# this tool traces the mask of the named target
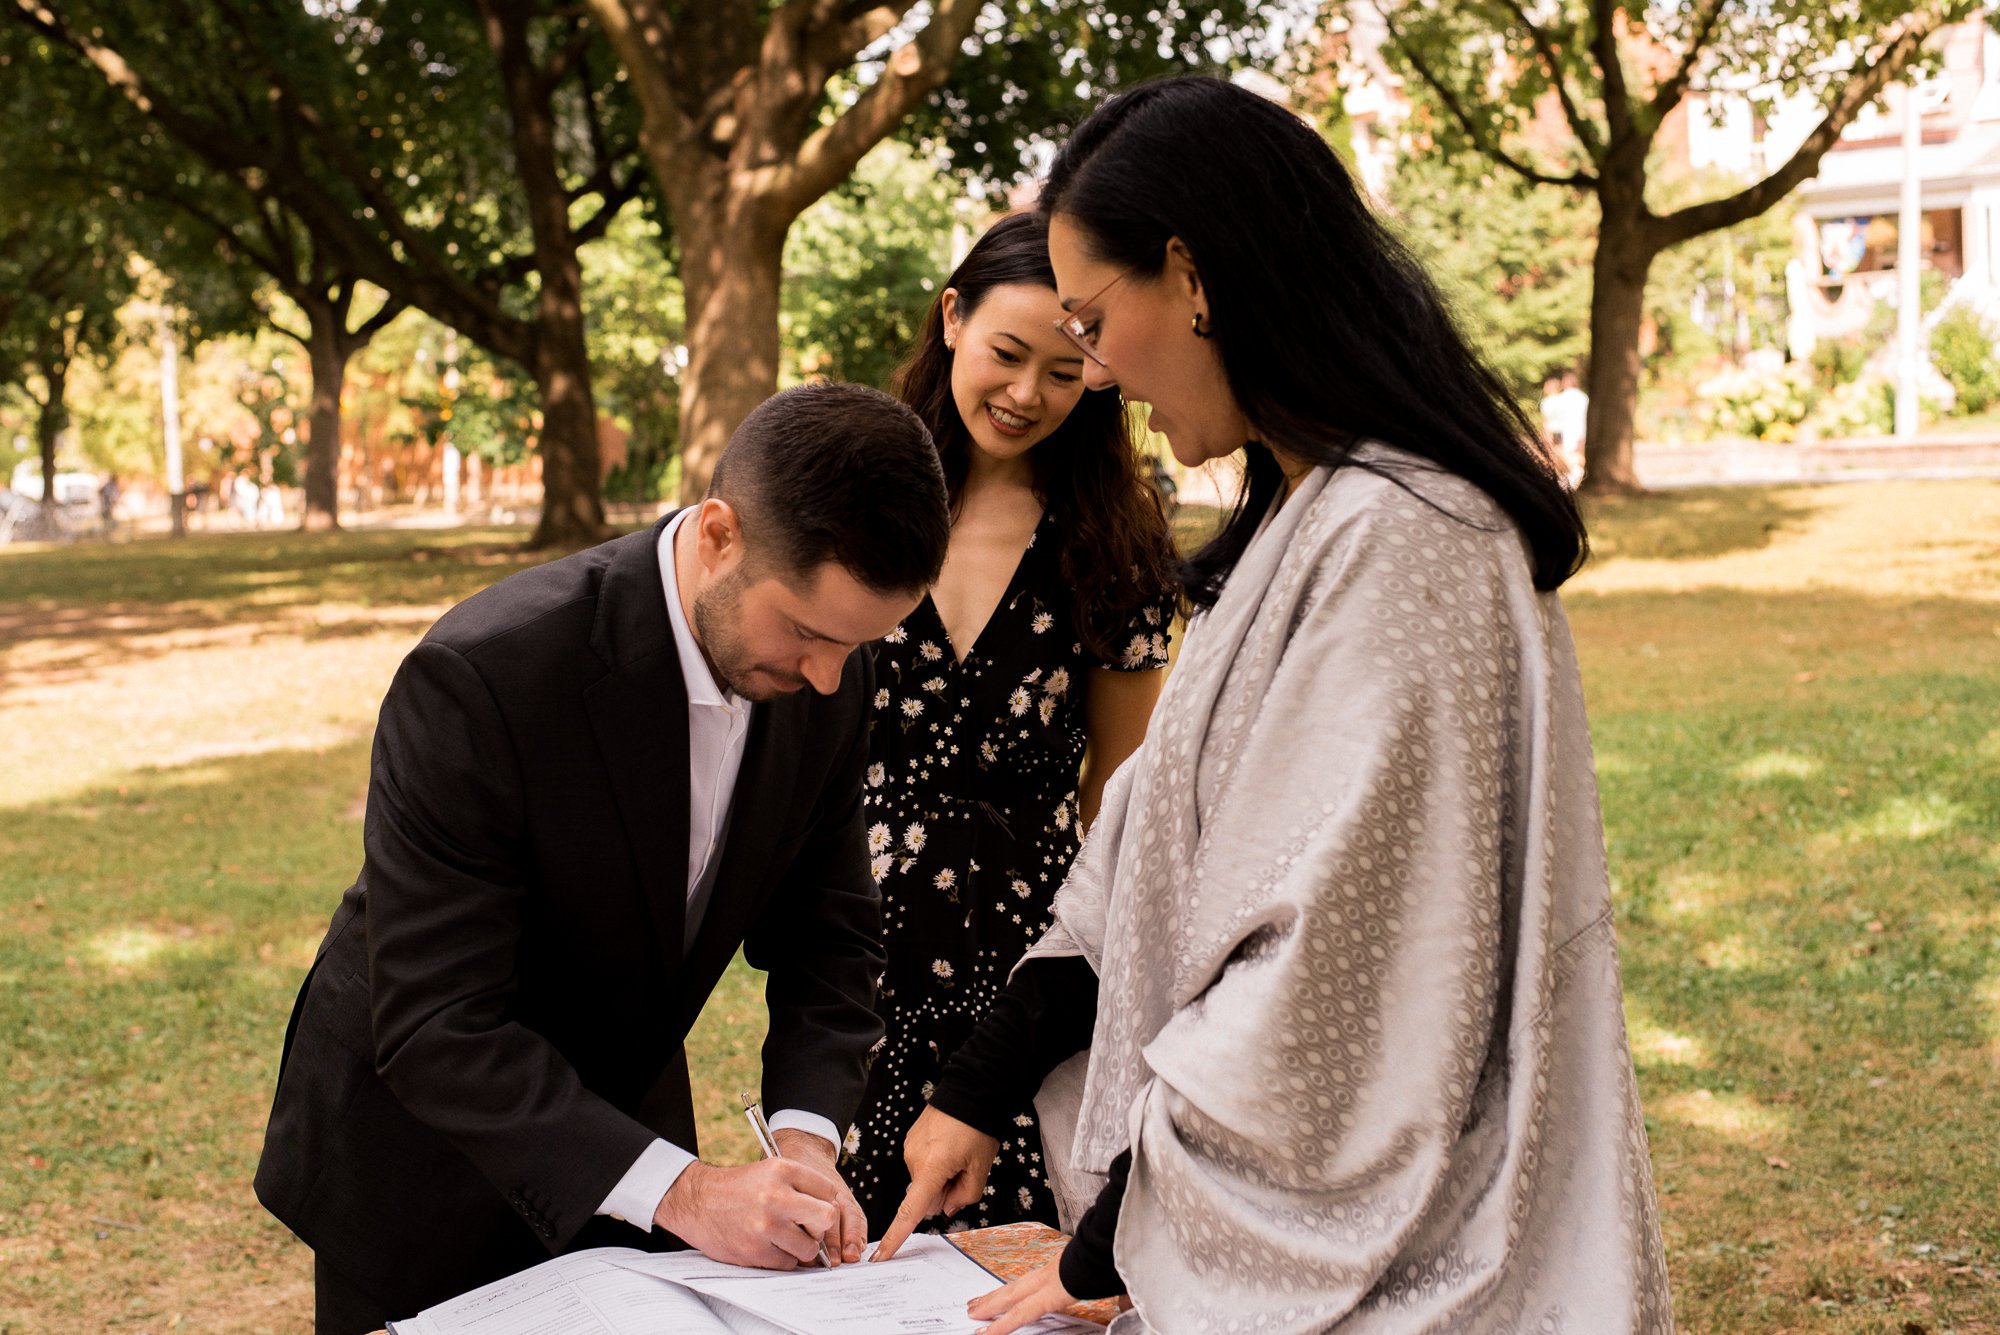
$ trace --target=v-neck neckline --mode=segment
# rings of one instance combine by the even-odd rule
[[[974,655],[985,636],[1015,594],[1024,572],[1049,519],[1050,511],[1045,508],[1031,531],[1029,539],[1024,545],[1006,585],[967,647],[961,652],[952,637],[929,591],[925,593],[921,607],[926,608],[939,630],[949,662],[953,668],[963,667]]]

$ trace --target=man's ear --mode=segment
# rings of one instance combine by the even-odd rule
[[[711,496],[701,501],[692,520],[696,528],[697,558],[705,574],[711,578],[727,572],[745,555],[745,541],[741,521],[733,506],[719,497]]]

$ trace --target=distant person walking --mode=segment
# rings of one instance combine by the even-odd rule
[[[122,494],[122,488],[116,473],[109,473],[98,489],[101,525],[104,531],[109,532],[115,527],[117,506]]]
[[[1585,465],[1585,443],[1589,397],[1580,387],[1577,374],[1572,370],[1549,380],[1544,388],[1551,390],[1540,402],[1545,433],[1554,451],[1567,485],[1574,490],[1582,479]]]

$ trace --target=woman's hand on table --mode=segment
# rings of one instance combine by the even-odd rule
[[[987,1322],[975,1335],[1005,1335],[1052,1313],[1068,1308],[1077,1300],[1064,1289],[1059,1273],[1059,1260],[1052,1260],[1043,1266],[969,1303],[967,1313],[975,1320]]]
[[[934,1108],[925,1108],[906,1138],[904,1155],[912,1183],[897,1214],[877,1245],[873,1260],[888,1261],[923,1220],[938,1214],[952,1214],[981,1198],[999,1144],[998,1140]]]

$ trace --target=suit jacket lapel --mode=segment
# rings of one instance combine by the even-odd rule
[[[683,957],[687,880],[689,793],[687,698],[666,608],[657,551],[662,521],[647,532],[625,538],[605,570],[591,645],[611,670],[585,692],[585,705],[605,765],[618,815],[628,842],[666,976],[673,978]]]

